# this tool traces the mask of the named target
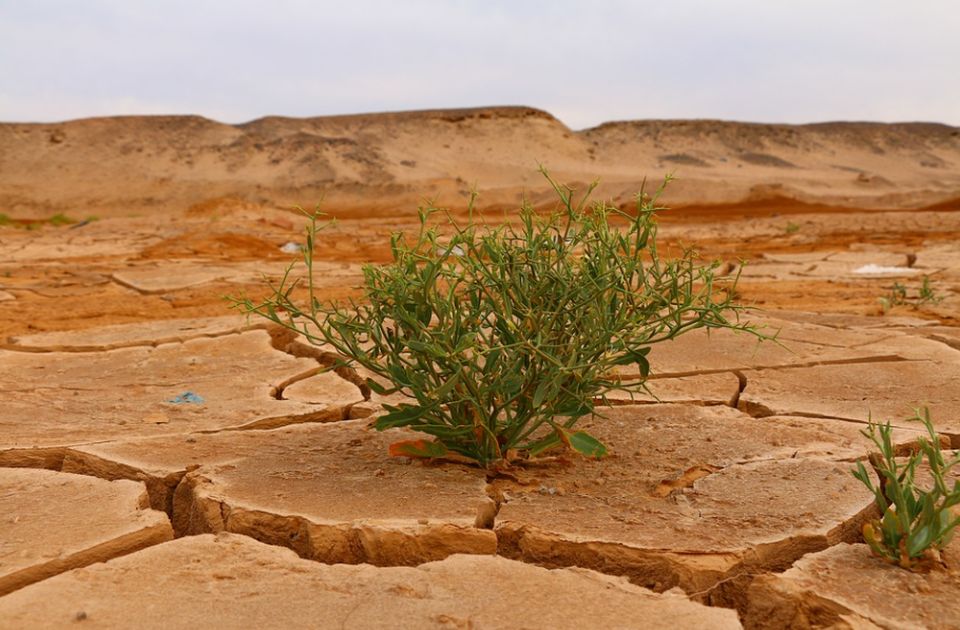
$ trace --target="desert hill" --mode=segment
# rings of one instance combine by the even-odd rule
[[[446,205],[458,205],[473,183],[481,190],[481,206],[514,205],[522,192],[535,202],[546,198],[547,188],[535,169],[542,162],[560,180],[577,183],[601,178],[601,195],[623,202],[630,199],[645,178],[655,183],[670,171],[680,179],[670,187],[666,202],[674,206],[703,206],[772,200],[847,207],[887,209],[949,204],[960,196],[960,128],[928,123],[827,123],[803,125],[756,124],[707,120],[660,120],[613,122],[575,132],[547,112],[525,107],[496,107],[305,118],[268,117],[232,126],[196,116],[127,116],[37,124],[0,124],[0,213],[19,218],[40,218],[59,212],[75,216],[115,216],[180,210],[226,197],[269,206],[313,205],[323,196],[326,210],[345,215],[386,214],[410,210],[426,197]]]

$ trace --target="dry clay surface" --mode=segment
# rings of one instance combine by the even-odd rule
[[[721,258],[725,278],[741,272],[740,298],[759,309],[742,314],[778,340],[759,343],[750,334],[696,331],[652,349],[650,394],[616,398],[583,424],[610,446],[613,456],[599,462],[560,456],[495,474],[444,462],[423,463],[387,456],[389,443],[415,436],[405,431],[378,433],[367,425],[381,405],[349,370],[329,371],[331,354],[230,311],[223,295],[265,296],[261,274],[275,283],[293,257],[280,247],[303,242],[298,215],[225,201],[171,217],[107,218],[77,227],[43,227],[33,231],[0,226],[0,533],[0,616],[24,627],[61,627],[73,620],[113,628],[137,614],[144,626],[246,625],[289,626],[584,627],[735,627],[741,622],[759,627],[957,627],[949,607],[931,617],[895,617],[884,598],[851,588],[861,569],[877,583],[960,599],[954,572],[909,576],[862,553],[857,530],[871,514],[871,497],[848,472],[872,447],[860,432],[870,417],[891,422],[904,453],[919,435],[911,408],[926,405],[953,448],[960,447],[960,299],[959,213],[948,210],[790,214],[801,229],[787,235],[784,217],[723,213],[661,224],[665,250],[692,239],[707,256]],[[408,217],[344,220],[317,236],[317,287],[322,297],[355,296],[361,262],[383,262],[389,230],[414,222]],[[907,300],[881,313],[877,298],[889,294],[895,282],[904,284]],[[934,287],[936,299],[919,303],[923,277]],[[871,264],[894,272],[862,273]]]
[[[83,620],[83,627],[110,628],[126,626],[134,617],[138,628],[194,628],[216,622],[216,627],[447,628],[547,627],[551,628],[620,627],[672,628],[676,627],[732,629],[741,627],[734,611],[703,607],[679,595],[657,595],[623,581],[586,570],[548,570],[492,556],[460,555],[414,567],[380,569],[370,566],[328,565],[301,560],[290,551],[257,543],[248,538],[228,534],[190,537],[156,546],[141,553],[65,574],[0,600],[0,617],[19,627],[55,628]]]
[[[891,570],[871,557],[868,547],[863,544],[840,544],[825,551],[806,556],[783,574],[763,576],[754,582],[750,590],[750,606],[745,619],[748,628],[805,628],[830,626],[900,628],[956,628],[960,622],[960,601],[957,597],[960,581],[956,573],[938,572],[931,575],[920,575]],[[955,543],[947,549],[948,561],[955,562],[958,547]]]

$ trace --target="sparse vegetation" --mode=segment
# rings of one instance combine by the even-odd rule
[[[789,221],[785,227],[785,234],[791,235],[797,233],[800,229],[800,225]]]
[[[235,300],[238,306],[305,335],[312,343],[327,344],[377,377],[366,381],[372,390],[382,395],[400,392],[412,401],[386,406],[387,413],[376,420],[376,428],[409,427],[437,438],[395,444],[390,451],[396,455],[467,460],[484,466],[538,455],[563,445],[589,457],[602,457],[608,448],[574,425],[612,390],[640,392],[650,371],[647,355],[652,345],[700,327],[756,330],[738,321],[739,310],[729,292],[714,285],[715,265],[700,267],[689,250],[676,260],[664,261],[657,253],[655,210],[660,190],[652,198],[641,191],[633,214],[604,203],[588,203],[593,185],[577,200],[572,189],[556,184],[544,173],[559,197],[559,209],[543,217],[524,204],[515,223],[490,227],[472,218],[463,225],[447,212],[438,213],[447,235],[430,222],[438,210],[421,208],[419,233],[411,241],[403,233],[392,236],[392,264],[364,267],[364,301],[323,305],[313,296],[312,255],[318,217],[311,217],[304,254],[309,302],[305,307],[294,302],[288,273],[266,301]],[[624,378],[618,371],[632,364],[636,371]],[[611,219],[627,223],[624,231],[612,226]]]
[[[882,425],[872,423],[862,433],[874,442],[880,452],[871,455],[869,461],[878,478],[878,485],[874,485],[870,474],[862,462],[858,462],[854,476],[866,485],[874,495],[882,518],[863,525],[863,536],[873,553],[887,561],[907,569],[929,568],[940,562],[939,553],[952,537],[960,521],[960,515],[955,507],[960,503],[960,481],[954,481],[951,488],[947,478],[952,468],[960,462],[960,454],[946,460],[941,449],[940,438],[934,429],[928,408],[915,413],[915,419],[923,423],[928,436],[918,438],[918,450],[910,457],[898,460],[892,438],[892,429],[889,423]],[[918,487],[915,477],[924,461],[933,485],[929,490]]]
[[[919,290],[918,301],[918,305],[931,304],[938,304],[943,300],[943,296],[938,295],[931,284],[929,276],[924,276]]]
[[[931,282],[929,276],[923,276],[921,285],[917,290],[917,297],[908,297],[908,288],[903,284],[895,281],[889,293],[885,296],[878,298],[883,313],[888,312],[893,306],[910,305],[916,308],[926,305],[935,305],[939,303],[944,299],[942,295],[938,295]]]
[[[49,218],[48,221],[51,225],[55,226],[59,226],[73,224],[78,221],[62,213],[57,213]]]
[[[0,212],[0,227],[8,226],[29,231],[33,231],[39,229],[45,225],[49,225],[57,227],[68,225],[75,225],[79,223],[88,223],[99,219],[95,216],[90,216],[83,220],[82,222],[64,213],[57,213],[46,219],[16,219]]]
[[[889,294],[880,298],[881,310],[885,313],[889,311],[893,306],[897,306],[905,304],[907,300],[907,291],[905,285],[895,281]]]

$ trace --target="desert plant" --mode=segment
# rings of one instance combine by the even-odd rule
[[[899,282],[894,282],[888,297],[891,305],[901,305],[907,303],[907,291],[906,286]]]
[[[312,274],[313,246],[319,216],[311,213],[303,253],[309,297],[305,308],[293,301],[289,271],[264,302],[236,299],[236,306],[303,334],[311,343],[326,344],[375,376],[366,382],[378,394],[402,393],[411,401],[384,407],[388,412],[375,420],[375,428],[411,427],[436,439],[397,443],[390,450],[395,455],[464,459],[484,465],[536,456],[552,448],[566,446],[586,456],[601,457],[608,450],[599,440],[573,426],[612,390],[641,391],[650,369],[647,358],[651,345],[700,327],[757,330],[739,322],[740,307],[733,304],[730,290],[714,286],[714,266],[699,267],[691,250],[678,259],[666,261],[657,254],[655,213],[658,195],[638,194],[635,212],[629,213],[605,203],[588,204],[595,183],[577,200],[572,189],[557,184],[543,173],[559,197],[558,209],[544,216],[524,202],[517,220],[493,227],[474,219],[472,196],[464,223],[441,211],[445,232],[430,223],[437,209],[421,209],[419,232],[414,239],[398,233],[391,238],[392,264],[364,267],[364,300],[322,305],[314,296]],[[624,376],[622,366],[636,365],[635,374]]]
[[[953,466],[960,463],[960,454],[945,460],[941,448],[940,439],[933,426],[929,409],[915,411],[915,419],[923,423],[929,437],[918,437],[918,448],[910,457],[898,459],[892,439],[892,429],[889,423],[878,425],[871,422],[863,433],[878,447],[879,453],[872,454],[869,459],[878,478],[878,485],[874,485],[870,475],[861,460],[853,473],[874,495],[882,518],[863,524],[863,536],[873,553],[887,561],[908,569],[927,567],[939,562],[939,552],[951,539],[960,519],[954,508],[960,501],[960,482],[955,480],[951,488],[947,478]],[[924,460],[933,486],[927,490],[918,487],[915,476]]]
[[[59,226],[71,224],[78,222],[69,216],[62,213],[58,213],[51,216],[47,221],[53,226]]]
[[[917,298],[912,298],[908,297],[907,287],[899,282],[894,282],[889,294],[878,299],[882,310],[885,314],[893,306],[910,304],[916,309],[927,304],[937,305],[944,299],[943,296],[937,294],[930,280],[929,276],[923,276],[921,286],[917,289]]]
[[[784,229],[786,234],[791,235],[799,232],[801,226],[798,223],[788,222]]]
[[[907,287],[899,282],[894,282],[889,294],[878,298],[881,307],[881,311],[885,314],[894,306],[902,305],[907,303]]]
[[[943,299],[943,297],[937,294],[935,290],[931,284],[929,276],[924,276],[919,290],[917,305],[932,304],[939,304]]]

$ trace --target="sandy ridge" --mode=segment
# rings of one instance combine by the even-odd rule
[[[581,131],[571,130],[547,112],[525,107],[482,108],[302,118],[267,117],[234,126],[195,116],[125,116],[40,124],[0,123],[0,212],[16,217],[41,218],[60,211],[77,217],[144,214],[188,207],[227,196],[273,207],[311,206],[324,197],[326,210],[346,216],[410,213],[424,198],[459,207],[473,184],[479,186],[483,208],[512,207],[522,192],[536,204],[551,200],[546,184],[535,171],[541,162],[561,181],[586,183],[599,176],[602,196],[627,203],[645,179],[655,182],[671,171],[680,178],[669,190],[667,202],[674,206],[795,201],[858,208],[914,208],[940,204],[953,208],[960,197],[960,128],[931,123],[885,123],[837,122],[802,125],[761,124],[706,120],[653,120],[612,122]]]

